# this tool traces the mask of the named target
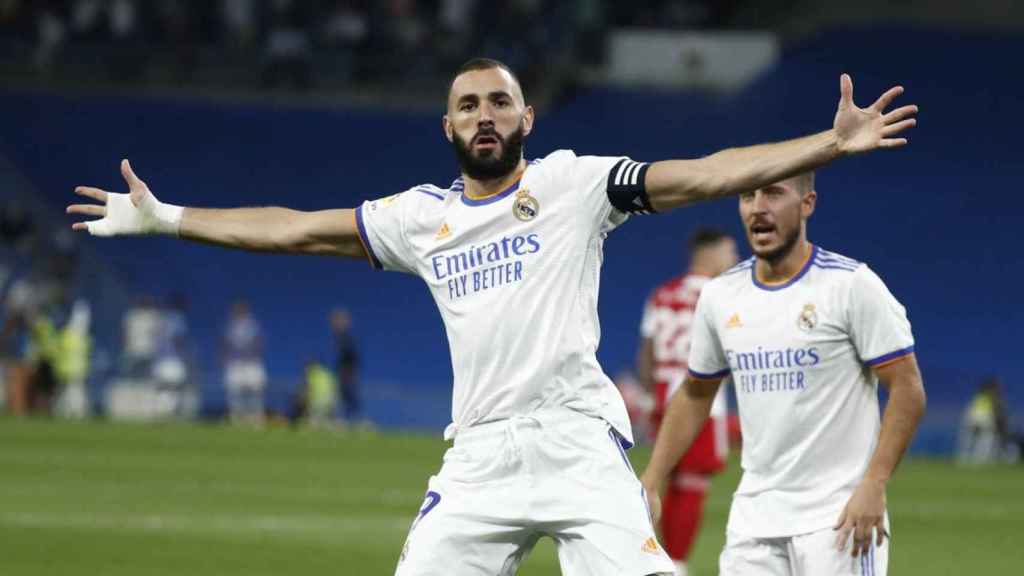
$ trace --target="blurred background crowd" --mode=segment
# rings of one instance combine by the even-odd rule
[[[476,0],[219,0],[211,1],[189,0],[69,0],[33,1],[5,0],[0,3],[0,41],[4,50],[17,55],[7,73],[59,81],[117,82],[155,86],[197,85],[230,89],[338,90],[355,85],[399,86],[415,81],[421,91],[431,89],[455,67],[473,54],[489,53],[517,69],[529,89],[550,73],[575,76],[599,65],[604,55],[604,37],[612,27],[649,26],[672,29],[728,28],[760,21],[761,26],[773,25],[793,2],[782,0],[756,3],[739,0],[658,0],[639,2],[508,0],[481,3]]]

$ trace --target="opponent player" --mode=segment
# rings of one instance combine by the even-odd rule
[[[652,512],[658,511],[655,496],[680,456],[698,435],[723,377],[733,377],[744,439],[743,478],[734,495],[719,569],[722,576],[755,575],[803,576],[834,575],[884,576],[887,570],[889,534],[885,500],[886,484],[909,443],[925,407],[925,393],[915,357],[911,328],[904,309],[867,265],[808,243],[806,228],[817,201],[812,171],[740,195],[739,212],[755,256],[706,284],[698,300],[685,388],[673,396],[643,481],[650,495]],[[878,382],[889,390],[889,402],[879,425]]]
[[[416,274],[426,282],[445,321],[454,370],[453,415],[444,437],[455,440],[440,471],[429,481],[426,499],[412,526],[396,572],[401,575],[511,575],[540,535],[554,538],[564,574],[611,575],[670,573],[674,566],[655,541],[641,487],[622,450],[631,443],[630,428],[621,398],[597,363],[597,293],[604,237],[631,213],[658,211],[747,191],[850,154],[906,144],[897,134],[914,124],[914,105],[883,112],[902,89],[893,87],[867,109],[854,106],[850,77],[842,76],[840,104],[831,130],[787,142],[727,150],[701,159],[645,163],[622,157],[589,157],[562,150],[528,163],[522,156],[523,141],[534,127],[534,111],[525,102],[518,80],[502,63],[475,59],[457,70],[450,87],[442,129],[454,148],[463,174],[448,187],[424,185],[350,209],[303,212],[281,208],[201,209],[162,204],[123,160],[122,171],[131,193],[116,194],[82,186],[77,192],[105,205],[71,205],[69,212],[103,217],[73,226],[97,235],[161,233],[240,249],[368,257],[375,267]]]
[[[655,408],[652,414],[652,430],[658,430],[668,400],[685,378],[694,308],[701,290],[709,280],[735,265],[738,258],[734,239],[719,230],[701,228],[692,235],[689,242],[689,264],[687,272],[661,285],[652,293],[645,306],[641,327],[642,338],[638,361],[638,373],[642,384],[655,395]],[[666,551],[676,564],[677,576],[687,575],[686,563],[700,526],[704,502],[710,483],[710,477],[723,469],[726,463],[728,446],[727,427],[727,401],[724,387],[717,393],[711,408],[710,417],[689,450],[685,453],[672,473],[663,498],[663,512],[660,523],[662,540]]]

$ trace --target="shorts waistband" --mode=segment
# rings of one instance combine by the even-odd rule
[[[473,442],[483,439],[503,434],[510,428],[512,429],[532,426],[545,427],[567,422],[575,418],[602,421],[602,419],[567,408],[559,407],[548,409],[539,410],[526,414],[514,415],[507,418],[472,424],[467,426],[459,425],[453,422],[446,427],[444,436],[445,440],[452,440],[458,442]]]

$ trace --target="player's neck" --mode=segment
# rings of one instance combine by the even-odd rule
[[[504,176],[498,178],[487,180],[477,180],[470,177],[463,173],[463,178],[465,185],[464,194],[471,199],[476,199],[485,198],[499,193],[503,191],[520,179],[526,168],[526,160],[521,158],[517,167]]]
[[[812,244],[802,237],[785,255],[773,260],[758,258],[756,262],[755,271],[760,282],[767,284],[773,284],[785,282],[797,274],[807,262],[813,250]]]

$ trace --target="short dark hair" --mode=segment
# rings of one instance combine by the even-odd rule
[[[505,71],[510,74],[522,93],[522,86],[518,77],[512,69],[502,62],[494,59],[481,57],[477,57],[469,60],[462,64],[455,72],[450,79],[446,95],[446,103],[448,97],[450,97],[451,90],[457,77],[467,72],[479,70],[485,70],[497,68]]]
[[[701,249],[712,246],[729,237],[726,233],[718,229],[707,227],[701,227],[692,233],[688,241],[689,254],[692,256]]]
[[[797,177],[798,186],[798,190],[803,194],[810,192],[815,190],[815,171],[809,171],[802,174]]]

